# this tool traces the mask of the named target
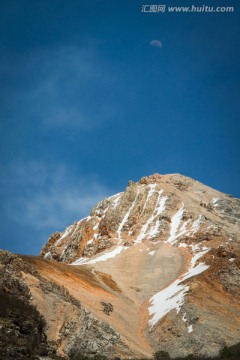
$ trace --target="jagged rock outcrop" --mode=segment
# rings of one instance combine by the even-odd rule
[[[45,327],[46,323],[43,317],[31,302],[31,293],[29,287],[24,280],[21,274],[23,271],[32,276],[38,275],[31,265],[17,256],[6,251],[0,251],[0,301],[1,305],[0,310],[0,358],[3,360],[16,360],[39,359],[43,356],[50,356],[49,359],[60,359],[56,354],[57,345],[48,341],[45,332]]]
[[[195,354],[216,355],[224,345],[230,346],[240,341],[240,293],[239,289],[240,277],[240,200],[210,188],[190,178],[178,174],[170,175],[153,174],[136,182],[130,181],[125,191],[104,200],[96,205],[89,216],[71,225],[63,232],[55,232],[42,249],[41,258],[20,257],[29,268],[17,275],[29,289],[32,302],[44,316],[48,327],[46,336],[57,345],[58,355],[69,356],[75,351],[91,356],[100,353],[111,359],[117,356],[124,359],[131,358],[151,358],[152,354],[159,350],[167,351],[172,356]]]
[[[124,192],[103,200],[92,210],[90,216],[79,221],[70,226],[62,233],[57,232],[51,235],[47,243],[42,249],[41,256],[66,263],[71,263],[82,257],[89,258],[118,244],[119,240],[131,244],[139,237],[154,240],[166,240],[171,229],[171,219],[175,211],[183,206],[182,220],[189,220],[186,229],[190,229],[194,222],[198,220],[201,225],[197,230],[183,232],[184,241],[197,242],[226,237],[230,234],[233,241],[237,235],[240,224],[240,200],[212,189],[192,179],[179,175],[164,175],[155,174],[151,176],[144,177],[137,183],[131,182]],[[159,215],[157,211],[157,205],[164,207],[159,209]],[[152,228],[155,233],[150,233]],[[146,230],[145,234],[141,231]]]
[[[96,318],[90,310],[86,310],[77,298],[70,294],[65,278],[79,278],[80,283],[86,275],[89,289],[92,281],[95,288],[104,291],[96,278],[90,274],[81,274],[73,268],[69,270],[65,267],[53,265],[47,261],[32,257],[18,256],[5,251],[0,251],[0,267],[1,271],[0,288],[0,299],[7,304],[4,315],[0,311],[0,343],[4,341],[0,354],[4,360],[17,359],[43,359],[64,359],[70,359],[75,355],[92,357],[97,354],[104,352],[108,358],[114,358],[116,354],[122,354],[133,353],[122,342],[119,335],[109,324]],[[56,271],[58,274],[57,279],[51,280],[51,271]],[[8,302],[11,306],[11,314],[8,310]],[[81,290],[81,285],[77,291]]]

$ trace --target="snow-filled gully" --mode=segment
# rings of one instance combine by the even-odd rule
[[[144,239],[148,236],[153,237],[157,235],[160,221],[159,220],[159,216],[165,209],[165,205],[167,198],[167,196],[160,197],[162,196],[163,190],[158,191],[158,196],[154,211],[153,212],[151,216],[148,220],[142,227],[141,231],[136,240],[135,243],[141,243],[143,239]],[[155,187],[151,187],[148,196],[144,205],[144,209],[146,206],[146,204],[152,195],[153,195]],[[156,220],[155,225],[152,226],[150,225],[154,223]],[[151,226],[148,232],[147,231],[149,227],[150,226]]]
[[[130,214],[134,207],[139,194],[139,190],[137,190],[137,193],[135,198],[131,206],[128,211],[125,215],[122,221],[119,226],[118,230],[117,231],[117,235],[119,240],[119,244],[120,244],[122,240],[121,233],[122,230],[124,226],[127,221]]]
[[[122,241],[121,232],[124,226],[128,219],[130,214],[134,207],[137,200],[139,194],[139,190],[138,190],[135,198],[131,206],[121,222],[117,231],[118,241],[118,246],[114,247],[114,249],[110,251],[107,251],[102,254],[99,255],[94,259],[83,257],[79,258],[70,265],[81,265],[88,264],[88,265],[97,263],[98,262],[105,261],[116,256],[117,255],[119,255],[122,251],[127,249],[127,247],[120,245]],[[122,193],[119,193],[113,203],[113,207],[114,209],[117,205],[120,199],[120,197]],[[94,234],[94,239],[97,235],[98,234]]]
[[[151,184],[148,186],[150,189],[148,192],[147,197],[142,210],[142,213],[143,215],[147,204],[149,200],[153,194],[155,190],[156,186],[156,184]]]
[[[182,275],[167,287],[156,294],[149,300],[151,304],[149,308],[149,314],[153,316],[151,318],[149,321],[149,325],[152,327],[163,317],[170,311],[176,309],[178,314],[181,308],[184,303],[184,298],[187,293],[190,287],[182,283],[187,279],[199,274],[206,270],[209,266],[201,262],[196,265],[196,263],[209,249],[206,248],[202,251],[194,253],[188,271]]]
[[[175,308],[178,314],[184,302],[185,296],[189,290],[189,286],[183,284],[184,281],[205,271],[209,266],[203,263],[204,262],[197,263],[202,256],[209,251],[209,248],[199,245],[186,245],[185,243],[181,243],[177,246],[190,249],[193,255],[187,271],[168,286],[150,298],[149,314],[151,317],[148,324],[152,327],[169,312]],[[170,245],[176,244],[177,238],[184,234],[193,236],[192,235],[199,229],[201,221],[201,216],[194,222],[189,230],[185,229],[189,223],[189,220],[183,223],[184,224],[180,227],[184,210],[183,205],[172,218],[171,225],[170,235],[166,242],[172,244]],[[188,328],[188,333],[192,333],[193,329],[191,325]],[[184,317],[182,321],[186,321]]]

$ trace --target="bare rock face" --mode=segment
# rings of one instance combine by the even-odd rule
[[[130,181],[125,191],[105,199],[94,207],[89,216],[66,228],[65,232],[55,232],[41,251],[41,258],[21,258],[29,270],[22,270],[18,277],[30,290],[31,301],[44,316],[48,325],[47,337],[57,345],[58,355],[69,357],[76,353],[93,356],[100,353],[110,359],[116,356],[122,358],[151,358],[154,352],[162,350],[167,352],[173,357],[193,354],[214,355],[225,345],[229,346],[239,342],[240,334],[240,200],[212,189],[190,178],[178,174],[168,175],[155,174],[144,178],[137,182]]]
[[[117,353],[132,353],[130,349],[121,341],[120,337],[109,324],[96,318],[90,309],[86,310],[82,305],[78,296],[74,297],[68,290],[68,280],[77,279],[75,285],[83,282],[84,274],[89,280],[88,288],[91,289],[91,282],[94,282],[94,290],[104,291],[98,281],[93,276],[80,273],[73,268],[69,270],[65,267],[51,264],[47,261],[34,257],[18,256],[5,251],[0,251],[0,297],[2,305],[7,309],[3,315],[3,308],[0,314],[0,342],[1,346],[0,353],[1,359],[7,360],[14,359],[43,359],[61,359],[70,359],[76,356],[88,356],[92,357],[97,354],[103,352],[110,358],[114,358]],[[107,302],[107,310],[113,311],[111,307]],[[53,272],[57,272],[57,278],[51,276]],[[43,331],[45,322],[47,326]]]

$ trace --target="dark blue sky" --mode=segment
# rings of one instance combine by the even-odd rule
[[[0,68],[1,86],[0,159],[1,163],[0,196],[1,248],[20,253],[37,254],[52,232],[63,229],[74,221],[86,216],[93,205],[104,197],[124,190],[129,179],[135,180],[153,173],[180,173],[194,178],[221,191],[240,197],[240,133],[239,117],[240,113],[240,31],[239,0],[220,0],[214,1],[166,0],[159,2],[132,0],[90,0],[67,1],[59,0],[43,1],[3,0],[1,4],[0,23]],[[141,7],[145,4],[161,4],[183,6],[200,5],[219,6],[235,6],[234,13],[141,13]],[[161,46],[151,46],[151,40],[159,40]]]

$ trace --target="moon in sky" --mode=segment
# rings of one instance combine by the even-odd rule
[[[157,47],[158,48],[162,48],[162,44],[160,40],[153,40],[150,42],[150,46]]]

